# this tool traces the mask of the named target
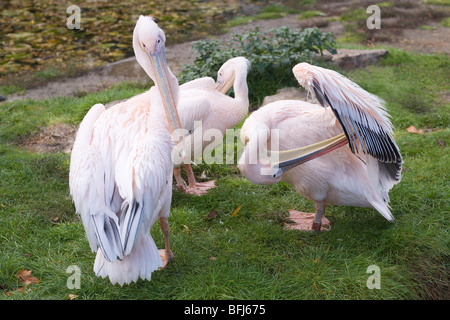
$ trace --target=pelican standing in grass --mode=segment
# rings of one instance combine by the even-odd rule
[[[398,148],[393,138],[393,128],[382,100],[364,90],[355,83],[334,71],[304,63],[300,63],[293,68],[293,72],[299,83],[310,93],[315,95],[321,106],[298,100],[284,100],[271,103],[252,113],[242,126],[241,137],[246,146],[238,164],[240,171],[252,182],[258,184],[272,184],[283,181],[291,185],[303,196],[315,202],[316,213],[305,213],[291,210],[291,218],[295,223],[292,227],[303,230],[321,230],[322,224],[329,223],[324,216],[326,205],[341,205],[374,208],[389,221],[395,220],[389,208],[389,190],[400,181],[403,161]],[[275,131],[279,136],[279,150],[269,151],[275,147],[271,138]],[[256,151],[256,161],[249,160]],[[279,159],[273,160],[275,154]]]
[[[77,211],[81,216],[91,249],[97,253],[94,269],[97,276],[108,277],[112,283],[127,284],[140,278],[150,280],[152,272],[166,265],[173,257],[169,242],[169,231],[168,220],[172,196],[173,162],[171,156],[172,149],[175,145],[172,132],[181,128],[176,109],[179,97],[178,81],[167,66],[165,58],[165,35],[150,16],[140,16],[133,31],[133,46],[137,61],[156,84],[149,91],[118,104],[106,110],[102,104],[95,104],[86,115],[79,127],[71,156],[69,184],[72,197]],[[153,239],[150,234],[150,228],[159,219],[166,246],[159,252]]]
[[[184,139],[191,156],[190,160],[197,158],[201,158],[205,149],[211,142],[209,139],[205,139],[204,133],[211,129],[219,130],[223,137],[227,129],[230,129],[237,125],[248,113],[249,102],[248,95],[248,88],[246,80],[250,66],[250,62],[244,57],[235,57],[224,63],[218,72],[216,84],[211,77],[206,77],[194,80],[180,86],[181,91],[180,102],[178,106],[178,111],[182,127],[190,133]],[[174,169],[174,175],[177,183],[177,187],[187,193],[198,195],[206,193],[208,189],[215,187],[215,181],[209,181],[201,183],[197,182],[194,176],[190,163],[185,163],[184,167],[186,171],[188,179],[187,186],[181,175],[181,165],[176,165]],[[226,94],[232,86],[234,90],[234,99]]]

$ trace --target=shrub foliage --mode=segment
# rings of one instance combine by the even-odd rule
[[[336,52],[335,43],[332,33],[322,33],[318,28],[294,29],[283,27],[270,30],[266,32],[261,32],[258,27],[251,31],[242,35],[234,34],[231,39],[225,46],[221,46],[218,40],[203,40],[194,42],[193,48],[197,53],[194,63],[185,67],[179,79],[181,84],[199,77],[208,76],[215,78],[221,65],[231,58],[244,55],[251,63],[252,67],[247,79],[249,90],[249,97],[251,105],[259,105],[265,95],[272,94],[279,88],[288,84],[295,86],[296,82],[291,70],[299,62],[317,63],[315,56],[322,55],[325,49],[334,55]]]

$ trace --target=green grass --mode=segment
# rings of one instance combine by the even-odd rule
[[[258,20],[256,17],[252,16],[248,16],[244,17],[238,17],[234,18],[227,23],[227,27],[231,28],[239,25],[246,24],[250,22]]]
[[[368,16],[368,15],[366,12],[366,8],[362,9],[356,9],[351,11],[345,12],[345,13],[341,15],[341,21],[345,21],[345,22],[349,21],[353,21],[366,20]]]
[[[387,1],[385,2],[377,3],[376,5],[381,8],[391,7],[394,6],[394,3],[390,2],[391,1]]]
[[[297,3],[299,6],[314,5],[316,1],[314,0],[301,0]]]
[[[95,256],[90,250],[84,232],[69,195],[68,186],[69,155],[61,153],[49,154],[30,153],[17,146],[40,127],[62,122],[77,124],[92,105],[129,97],[145,90],[146,85],[122,84],[111,89],[77,98],[58,98],[41,101],[16,101],[0,104],[0,299],[69,299],[69,294],[75,294],[80,299],[439,299],[448,298],[449,239],[449,183],[448,179],[450,131],[448,115],[449,105],[442,97],[450,90],[448,69],[450,60],[446,55],[417,55],[390,48],[390,56],[378,65],[344,73],[364,88],[386,100],[395,128],[396,138],[405,161],[402,182],[390,192],[392,210],[397,222],[389,223],[374,210],[349,207],[327,207],[327,216],[333,223],[332,231],[319,233],[301,233],[283,228],[288,209],[313,210],[313,204],[300,196],[289,185],[258,186],[241,177],[234,165],[208,165],[208,176],[216,178],[218,187],[200,198],[174,192],[170,219],[170,236],[175,259],[165,270],[154,272],[151,282],[141,281],[122,287],[111,285],[108,280],[95,277],[92,270]],[[40,279],[40,283],[30,285],[27,293],[18,292],[17,272],[22,269],[33,270],[32,275]],[[381,289],[368,290],[366,269],[371,265],[378,265],[381,271]],[[68,289],[66,268],[71,265],[79,265],[81,272],[81,289]],[[434,130],[423,134],[410,134],[405,131],[409,125]],[[151,232],[158,246],[163,246],[163,236],[156,224]],[[208,220],[207,215],[212,210],[217,211],[217,218]],[[193,168],[197,176],[206,168],[201,165]],[[241,210],[232,218],[232,212],[241,205]]]
[[[435,26],[423,25],[418,28],[421,30],[436,30],[436,27]]]
[[[274,14],[276,13],[281,14],[283,15],[296,13],[296,10],[288,7],[281,4],[270,4],[266,6],[261,10],[260,14],[270,14],[270,13]]]
[[[440,21],[440,25],[446,27],[450,27],[450,17],[448,17]]]
[[[424,4],[433,5],[437,5],[450,6],[450,1],[448,0],[424,0],[422,1]]]
[[[0,94],[6,96],[10,94],[21,93],[25,93],[25,89],[22,88],[18,86],[12,85],[1,85],[0,88]]]
[[[36,72],[34,76],[38,79],[50,79],[55,78],[60,75],[60,73],[59,71],[55,69],[54,69],[51,68]]]
[[[336,43],[339,45],[357,44],[362,43],[366,40],[366,36],[362,33],[353,31],[347,31],[342,35],[336,39]]]
[[[289,14],[292,14],[297,12],[296,10],[288,7],[281,4],[269,4],[262,9],[259,13],[254,16],[236,17],[227,22],[227,27],[233,27],[253,21],[260,20],[266,20],[283,18]]]
[[[316,10],[311,10],[309,11],[304,11],[299,15],[298,19],[300,20],[312,18],[318,16],[326,16],[326,14],[324,12]]]
[[[361,9],[357,9],[350,11],[346,12],[339,17],[339,19],[344,25],[346,32],[335,40],[340,45],[351,44],[364,43],[367,39],[365,32],[360,27],[361,21],[366,21],[368,16],[365,10]]]
[[[433,6],[424,5],[410,1],[394,2],[387,1],[374,4],[379,7],[381,11],[381,29],[373,29],[367,28],[367,20],[371,14],[366,12],[367,6],[361,6],[351,7],[340,15],[339,19],[345,29],[345,33],[337,39],[337,43],[342,45],[362,43],[370,46],[375,43],[388,42],[398,36],[397,31],[401,29],[409,29],[432,30],[437,28],[431,24],[440,22],[442,26],[448,25],[446,10],[438,5],[447,5],[450,1],[447,0],[443,1],[423,1],[424,4],[430,4]]]

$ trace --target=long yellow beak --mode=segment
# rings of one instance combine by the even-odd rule
[[[216,85],[215,90],[216,90],[224,94],[226,94],[227,90],[228,91],[227,89],[224,93],[224,86],[225,82],[223,81],[220,81],[216,82]]]
[[[234,77],[235,79],[234,73],[232,79],[229,79],[225,81],[218,81],[217,80],[215,89],[223,94],[226,94],[233,85],[234,83]]]
[[[274,177],[279,177],[282,173],[295,167],[310,160],[314,159],[334,150],[347,144],[348,142],[347,138],[344,133],[343,133],[334,137],[317,143],[300,148],[282,151],[268,151],[268,156],[272,159],[278,159],[278,161],[272,162],[272,167],[278,170]]]
[[[182,129],[177,109],[170,86],[169,81],[168,70],[165,53],[164,45],[158,53],[151,54],[146,51],[152,64],[153,69],[155,72],[155,83],[159,90],[165,109],[170,128],[172,132],[178,129]]]
[[[185,150],[187,150],[184,145],[183,132],[176,105],[170,85],[169,80],[169,73],[165,53],[165,48],[163,45],[160,51],[152,54],[145,50],[152,64],[152,67],[155,73],[155,84],[158,88],[161,96],[165,111],[169,126],[175,141],[176,146],[181,159],[185,160],[186,154]]]

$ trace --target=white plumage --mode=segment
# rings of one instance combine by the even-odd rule
[[[392,127],[380,99],[370,94],[349,80],[336,72],[302,63],[294,67],[293,71],[299,82],[309,91],[313,92],[324,107],[299,100],[290,100],[278,101],[264,106],[251,114],[242,126],[241,139],[247,143],[238,165],[242,173],[251,181],[258,184],[273,184],[281,180],[293,186],[303,196],[315,202],[316,210],[313,223],[309,223],[309,229],[320,230],[326,205],[342,205],[374,208],[390,221],[394,219],[390,211],[388,191],[400,180],[402,161],[398,148],[392,137]],[[279,134],[279,150],[289,150],[313,144],[336,136],[344,132],[352,136],[351,129],[358,131],[357,138],[352,138],[353,148],[342,147],[294,167],[277,177],[270,171],[272,164],[269,159],[264,157],[265,152],[261,152],[256,162],[251,162],[250,150],[272,149],[271,135],[277,130]],[[261,169],[266,169],[273,174],[262,174]],[[304,215],[305,219],[312,219],[310,215]],[[379,148],[380,145],[392,147]],[[345,119],[344,126],[340,123]],[[358,125],[346,126],[353,123]]]
[[[190,151],[190,161],[203,158],[203,152],[207,146],[212,143],[207,138],[208,130],[215,130],[224,136],[227,129],[230,129],[237,125],[248,113],[249,100],[248,99],[248,89],[246,81],[247,74],[250,67],[250,63],[245,57],[236,57],[229,60],[219,69],[217,79],[217,86],[212,78],[207,77],[191,81],[181,86],[181,95],[178,110],[182,127],[190,133],[185,138],[186,145]],[[214,188],[214,181],[209,181],[204,183],[200,183],[196,181],[189,163],[185,163],[185,167],[188,178],[188,183],[187,187],[181,176],[181,166],[175,166],[174,173],[178,187],[185,190],[185,192],[197,195],[202,195],[210,188]],[[225,93],[233,86],[235,95],[233,99]]]
[[[171,152],[174,145],[170,128],[177,128],[177,123],[170,116],[170,109],[174,110],[176,117],[176,104],[179,94],[178,82],[165,63],[164,50],[165,36],[163,32],[150,17],[141,16],[137,22],[133,35],[133,45],[137,60],[157,85],[147,92],[116,105],[107,110],[100,104],[94,105],[80,124],[72,152],[70,168],[70,190],[77,211],[81,216],[91,248],[97,255],[94,266],[95,275],[109,278],[112,283],[124,284],[136,281],[140,278],[149,280],[153,271],[163,266],[159,252],[149,232],[152,225],[160,218],[166,246],[163,255],[164,265],[173,258],[168,239],[168,218],[170,210],[172,190],[171,186],[173,167]]]

